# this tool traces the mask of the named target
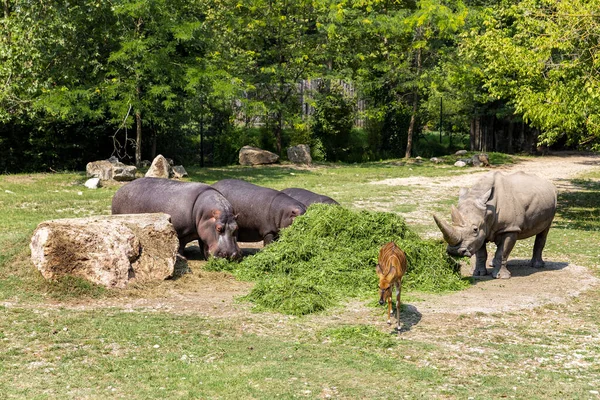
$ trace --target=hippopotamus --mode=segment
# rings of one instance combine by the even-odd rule
[[[452,255],[472,257],[476,255],[476,265],[473,275],[480,276],[487,274],[486,263],[487,257],[486,242],[495,242],[497,249],[492,263],[493,269],[492,274],[493,278],[510,278],[511,274],[506,267],[508,257],[517,240],[536,236],[531,264],[535,268],[544,267],[542,253],[550,227],[556,211],[557,201],[556,189],[552,183],[537,176],[521,172],[508,175],[498,172],[485,174],[470,190],[464,188],[460,190],[458,208],[452,206],[451,215],[453,225],[449,224],[436,215],[434,217],[436,223],[443,234],[444,240],[448,243],[447,252]]]
[[[112,201],[112,214],[129,214],[162,212],[170,215],[172,223],[177,233],[180,243],[179,252],[181,256],[186,244],[197,239],[206,259],[210,255],[215,257],[235,259],[241,255],[240,249],[237,243],[236,235],[238,227],[232,206],[222,194],[208,184],[187,182],[182,182],[159,178],[145,177],[136,180],[121,187],[115,194]]]
[[[339,205],[339,203],[330,197],[323,195],[318,194],[308,190],[300,188],[288,188],[280,191],[295,199],[303,204],[307,207],[314,203],[319,203]]]
[[[306,212],[306,207],[300,202],[276,190],[255,185],[241,180],[231,179],[227,179],[216,182],[212,186],[223,194],[232,205],[238,216],[237,221],[239,229],[237,238],[241,242],[255,242],[263,240],[265,245],[270,243],[277,238],[280,230],[291,225],[296,217]]]

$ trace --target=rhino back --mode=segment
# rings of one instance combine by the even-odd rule
[[[493,215],[488,233],[488,240],[492,240],[496,234],[507,232],[519,232],[518,239],[526,238],[538,234],[550,226],[556,211],[556,190],[553,184],[546,180],[537,176],[521,172],[506,175],[498,172],[494,172],[482,178],[469,194],[475,196],[488,189],[493,188],[491,196],[487,204]]]

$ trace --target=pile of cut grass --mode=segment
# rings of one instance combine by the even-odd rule
[[[292,226],[282,231],[278,241],[266,247],[255,255],[246,257],[243,261],[238,263],[213,258],[205,267],[210,270],[229,270],[239,279],[257,283],[246,299],[252,301],[258,309],[273,310],[292,315],[304,315],[324,310],[350,297],[376,297],[378,279],[375,270],[379,250],[383,244],[393,240],[407,253],[408,271],[403,283],[403,288],[426,292],[438,292],[460,290],[469,284],[459,276],[457,262],[447,255],[444,244],[423,240],[407,226],[403,218],[395,214],[369,211],[353,211],[337,206],[315,204],[310,207],[304,215],[297,218]]]

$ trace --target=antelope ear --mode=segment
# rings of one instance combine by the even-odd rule
[[[376,272],[382,274],[382,272],[381,265],[378,263],[377,262],[376,268]]]
[[[389,275],[391,275],[395,276],[396,272],[396,268],[393,266],[391,266],[389,271],[388,274]]]

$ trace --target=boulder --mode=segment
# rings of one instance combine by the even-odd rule
[[[465,155],[467,154],[467,150],[458,150],[455,154],[455,155],[460,156]]]
[[[488,154],[483,153],[478,155],[477,154],[478,160],[481,164],[482,165],[486,167],[490,166]]]
[[[312,161],[310,150],[310,146],[303,144],[298,145],[287,148],[287,154],[289,161],[295,164],[302,164],[311,165]]]
[[[110,159],[91,162],[86,165],[86,174],[88,178],[98,178],[101,180],[106,180],[129,181],[134,180],[137,170],[135,166],[128,166],[118,161],[115,157],[111,157]]]
[[[170,221],[170,216],[166,214],[105,215],[104,216],[53,220],[40,223],[33,234],[30,245],[32,261],[46,279],[54,279],[67,275],[79,277],[109,288],[124,288],[131,282],[146,282],[166,279],[173,274],[179,243],[176,231]]]
[[[111,180],[113,176],[113,164],[107,160],[101,160],[99,161],[89,162],[86,166],[86,174],[88,178],[98,178],[101,180]]]
[[[461,167],[465,167],[467,165],[466,162],[465,162],[461,160],[454,162],[454,166]]]
[[[269,151],[263,150],[262,149],[250,146],[243,146],[239,153],[239,163],[242,165],[248,166],[266,164],[272,164],[278,161],[279,156]]]
[[[183,178],[188,176],[188,174],[184,167],[181,165],[176,165],[178,166],[173,166],[171,170],[171,174],[174,178],[179,179]]]
[[[165,178],[167,179],[171,177],[171,167],[168,160],[163,156],[159,154],[159,155],[155,157],[149,169],[144,176],[148,177]]]

